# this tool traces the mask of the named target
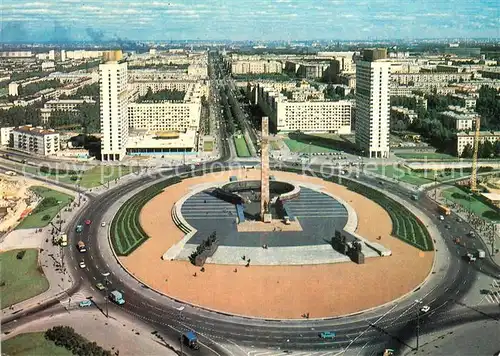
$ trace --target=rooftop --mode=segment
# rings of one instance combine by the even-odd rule
[[[51,129],[47,130],[41,127],[33,127],[30,125],[26,125],[24,126],[20,126],[16,128],[13,129],[13,131],[30,134],[32,135],[43,136],[47,135],[56,134],[56,132],[55,131]]]

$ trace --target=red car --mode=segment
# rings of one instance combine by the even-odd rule
[[[88,225],[89,225],[93,222],[92,221],[87,219],[86,221],[85,219],[85,224]]]

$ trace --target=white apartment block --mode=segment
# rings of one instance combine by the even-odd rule
[[[279,92],[273,89],[259,84],[256,89],[257,91],[257,103],[265,113],[269,117],[277,132],[289,132],[298,131],[313,133],[328,133],[349,134],[351,131],[351,115],[353,103],[347,100],[335,101],[291,101]]]
[[[367,157],[380,158],[388,158],[390,149],[389,143],[390,127],[390,98],[389,94],[390,74],[390,63],[383,60],[386,56],[386,50],[365,50],[363,59],[357,63],[356,70],[356,142]]]
[[[264,60],[253,60],[251,61],[235,61],[231,63],[231,74],[255,74],[278,73],[282,73],[282,66],[281,62],[276,61]]]
[[[102,136],[101,143],[101,156],[103,161],[117,161],[123,159],[126,153],[126,146],[128,138],[128,118],[127,107],[128,103],[127,62],[121,63],[117,62],[122,58],[120,54],[109,55],[105,63],[99,65],[100,83],[100,102],[101,132]]]
[[[14,127],[3,127],[1,128],[0,129],[0,145],[5,146],[6,146],[9,144],[10,138],[10,134]]]
[[[472,79],[474,73],[458,73],[436,72],[423,72],[421,73],[393,73],[391,77],[392,81],[393,81],[399,85],[407,85],[412,84],[417,87],[426,86],[434,86],[440,83],[444,83],[446,84],[453,81],[458,82],[462,79],[462,80],[467,81]]]
[[[477,99],[474,97],[461,94],[455,94],[451,97],[458,100],[461,106],[467,109],[471,110],[475,110],[476,106]]]
[[[91,104],[95,104],[96,102],[95,100],[91,100],[87,99],[88,100],[78,99],[71,99],[65,100],[59,99],[57,100],[52,100],[48,101],[44,104],[44,108],[40,109],[41,115],[42,123],[46,124],[48,121],[53,111],[58,110],[58,111],[73,112],[78,112],[78,106],[86,103]]]
[[[128,106],[128,123],[130,129],[138,129],[152,131],[177,131],[181,132],[198,131],[201,114],[201,102],[166,102],[144,103],[130,103]]]
[[[41,127],[32,127],[31,125],[21,126],[22,127],[13,128],[10,132],[9,147],[28,153],[46,156],[55,154],[60,151],[60,142],[59,133],[57,133],[53,130],[46,130]]]
[[[457,132],[457,154],[460,158],[466,145],[469,145],[474,148],[474,141],[475,133],[472,131],[468,132]],[[500,141],[500,131],[481,131],[479,137],[479,142],[482,143],[488,141],[494,144],[498,141]]]

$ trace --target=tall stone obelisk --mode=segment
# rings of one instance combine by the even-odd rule
[[[268,117],[262,117],[262,127],[261,150],[261,217],[262,221],[266,222],[270,222],[271,219],[269,207],[270,198],[269,187],[269,156],[268,152],[269,138],[269,122]]]

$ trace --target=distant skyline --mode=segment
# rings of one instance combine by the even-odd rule
[[[109,1],[85,0],[2,0],[0,4],[1,31],[0,42],[54,42],[127,40],[252,40],[257,41],[280,40],[366,40],[385,39],[456,38],[460,37],[473,38],[500,37],[500,8],[498,0],[457,0],[453,1],[433,0],[227,0],[183,0],[167,1],[159,0],[144,2],[136,0]]]

